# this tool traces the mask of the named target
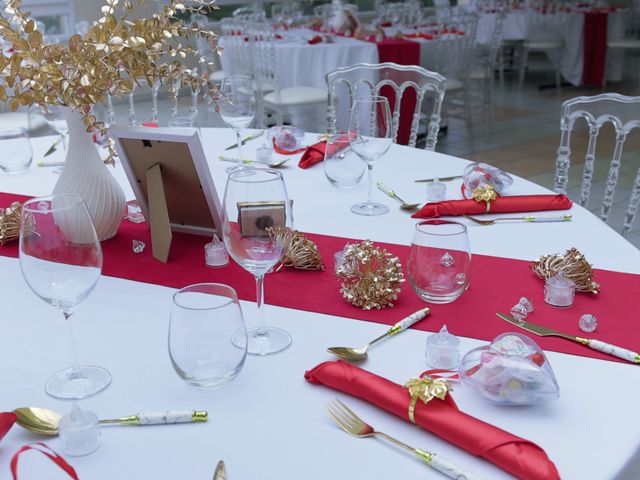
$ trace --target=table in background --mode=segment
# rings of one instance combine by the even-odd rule
[[[69,459],[82,480],[125,478],[211,478],[218,459],[225,459],[230,478],[257,480],[351,478],[444,478],[418,461],[380,442],[357,440],[341,432],[324,413],[323,404],[339,396],[376,427],[415,446],[438,452],[482,478],[494,480],[512,478],[496,467],[366,403],[305,382],[304,371],[331,357],[325,349],[333,344],[360,345],[385,329],[378,324],[266,305],[269,322],[292,332],[294,341],[289,350],[267,358],[249,357],[242,373],[232,382],[214,391],[190,389],[173,371],[167,352],[167,335],[172,289],[103,276],[94,292],[78,309],[76,320],[79,355],[83,363],[103,365],[113,373],[113,383],[106,391],[81,403],[106,418],[143,411],[190,409],[208,409],[211,418],[207,424],[136,428],[123,427],[103,428],[103,447],[91,456]],[[509,408],[492,405],[465,387],[456,387],[453,395],[461,410],[540,445],[556,464],[563,479],[612,478],[640,444],[640,434],[634,423],[640,391],[640,369],[636,366],[547,351],[562,391],[559,401],[530,407]],[[0,407],[5,411],[25,404],[66,410],[70,405],[47,398],[42,386],[51,373],[69,365],[65,328],[57,313],[33,294],[23,281],[18,260],[0,256],[1,299],[0,336],[2,396]],[[526,259],[576,246],[596,267],[640,274],[640,252],[584,208],[573,206],[571,223],[518,224],[468,227],[473,253]],[[321,165],[302,171],[292,162],[283,172],[293,202],[297,230],[409,245],[415,221],[378,191],[374,195],[392,208],[389,214],[375,218],[351,215],[348,207],[366,197],[365,183],[353,190],[336,190],[325,180]],[[376,169],[376,176],[411,199],[424,199],[424,185],[412,182],[417,178],[458,174],[468,162],[460,158],[394,145]],[[400,384],[424,370],[425,332],[410,330],[374,350],[363,367]],[[26,176],[0,176],[0,191],[37,195],[49,194],[57,176],[47,169],[33,167]],[[233,132],[221,129],[202,129],[204,146],[219,196],[223,194],[226,164],[215,159],[234,140]],[[0,477],[8,477],[9,459],[18,446],[41,438],[15,427],[0,443]],[[35,456],[21,460],[21,478],[47,478],[48,465]],[[515,177],[512,194],[548,193],[547,189]],[[54,139],[33,139],[35,158],[39,160]],[[241,302],[248,325],[255,324],[253,303]],[[462,337],[462,352],[487,342]],[[616,386],[606,397],[597,392],[601,381]],[[459,182],[449,183],[448,198],[459,198]],[[258,142],[247,143],[247,156],[253,157]],[[326,301],[342,302],[336,282],[336,295]],[[307,135],[307,142],[316,141],[317,135]],[[124,182],[120,167],[114,173]],[[508,309],[511,305],[496,305],[496,309]],[[630,347],[637,346],[637,339],[630,339]],[[46,442],[59,449],[54,439]],[[56,151],[51,161],[63,155]]]

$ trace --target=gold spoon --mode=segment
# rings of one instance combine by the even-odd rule
[[[136,426],[159,424],[188,423],[195,422],[206,422],[209,414],[205,411],[176,411],[174,412],[163,412],[132,415],[115,419],[105,419],[99,420],[99,424],[138,425]],[[58,425],[63,415],[50,409],[35,407],[22,407],[14,410],[16,417],[16,423],[27,430],[43,435],[54,436],[58,434]]]
[[[389,337],[391,337],[403,331],[424,318],[430,313],[430,309],[426,307],[406,317],[392,326],[382,335],[376,338],[364,346],[359,348],[343,347],[332,347],[328,348],[328,352],[345,359],[355,361],[361,361],[367,358],[367,352],[370,347]]]
[[[244,159],[240,163],[239,159],[225,156],[221,155],[218,160],[236,163],[250,164],[255,163],[264,164],[272,168],[278,168],[282,166],[291,159],[285,159],[273,162],[268,162],[256,160]]]
[[[385,194],[401,203],[400,208],[404,210],[413,210],[417,209],[420,205],[420,203],[414,203],[410,204],[401,199],[395,192],[382,183],[383,182],[378,181],[376,185],[377,185],[378,189],[385,193]]]

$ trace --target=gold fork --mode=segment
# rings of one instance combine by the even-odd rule
[[[550,222],[564,222],[572,220],[572,215],[568,214],[563,215],[541,216],[531,216],[509,217],[503,217],[490,220],[481,220],[468,215],[462,215],[467,219],[477,224],[486,226],[488,225],[492,225],[498,221],[521,221],[529,223]]]
[[[377,431],[365,422],[352,411],[341,401],[337,399],[326,405],[326,410],[329,415],[338,425],[342,429],[350,435],[360,438],[364,438],[372,436],[378,436],[414,454],[428,465],[450,478],[461,480],[479,480],[476,476],[464,471],[450,462],[432,452],[429,452],[412,447],[382,432]]]

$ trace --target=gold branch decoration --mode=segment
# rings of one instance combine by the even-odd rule
[[[277,226],[267,228],[270,239],[276,244],[282,247],[284,252],[279,267],[275,270],[278,271],[283,267],[292,267],[296,269],[311,270],[324,270],[324,265],[316,244],[312,241],[308,239],[301,233],[286,227]]]
[[[0,56],[0,73],[4,81],[0,88],[0,100],[14,112],[21,106],[39,105],[44,108],[48,105],[65,105],[81,114],[88,132],[98,131],[106,135],[106,126],[92,114],[92,105],[106,101],[109,95],[118,97],[132,92],[135,87],[145,83],[151,87],[158,82],[168,85],[170,98],[175,99],[175,85],[190,85],[194,91],[199,89],[212,98],[216,87],[205,72],[198,75],[196,69],[189,69],[183,62],[190,57],[199,65],[208,61],[186,42],[191,38],[202,37],[217,51],[217,38],[215,34],[196,25],[187,26],[176,15],[186,13],[205,13],[217,8],[211,0],[190,0],[190,7],[185,6],[181,0],[172,0],[149,19],[129,18],[146,0],[106,0],[101,9],[102,15],[84,36],[77,34],[71,36],[66,44],[45,44],[44,38],[30,12],[22,12],[22,0],[5,0],[0,8],[0,35],[4,41],[12,43],[12,56]]]
[[[577,248],[572,248],[563,253],[548,255],[543,255],[539,259],[532,262],[531,267],[532,271],[539,277],[545,279],[555,276],[561,272],[567,278],[575,282],[576,291],[581,292],[599,293],[600,285],[594,279],[592,267],[581,252]]]
[[[398,258],[382,248],[374,245],[372,241],[368,240],[359,243],[346,245],[343,262],[336,272],[338,277],[342,281],[340,291],[345,299],[354,305],[366,310],[380,309],[388,306],[392,307],[401,289],[401,285],[405,280],[401,265]]]

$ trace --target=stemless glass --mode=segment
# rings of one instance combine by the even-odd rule
[[[227,181],[223,204],[223,239],[230,256],[243,268],[254,275],[256,283],[256,292],[259,327],[248,329],[248,354],[266,355],[280,351],[288,347],[291,342],[291,336],[285,330],[266,326],[263,303],[264,293],[263,287],[264,275],[271,270],[281,258],[283,251],[282,247],[272,241],[265,228],[279,226],[293,228],[291,208],[284,181],[280,172],[268,169],[245,168],[230,174]]]
[[[408,274],[409,280],[415,292],[425,301],[438,304],[449,303],[457,299],[468,288],[471,272],[471,257],[469,241],[466,226],[459,223],[441,220],[428,220],[416,224],[414,237],[410,250],[408,265]]]
[[[226,172],[230,173],[241,168],[243,158],[241,140],[241,133],[244,128],[248,127],[255,117],[256,109],[256,101],[254,84],[250,77],[241,75],[235,75],[223,78],[219,88],[220,100],[219,98],[218,105],[221,117],[224,122],[233,129],[236,134],[237,142],[238,166],[226,168]]]
[[[360,160],[351,147],[349,137],[343,134],[333,134],[328,137],[325,150],[323,166],[325,175],[331,184],[338,188],[351,188],[357,186],[363,177],[365,168],[364,163]]]
[[[79,399],[102,391],[112,381],[109,372],[99,366],[79,366],[72,330],[71,316],[76,306],[92,292],[100,277],[102,265],[102,251],[89,213],[81,196],[69,194],[60,194],[46,197],[35,198],[26,202],[22,209],[19,256],[22,273],[28,285],[37,296],[62,312],[68,328],[72,367],[55,374],[47,381],[45,389],[50,396],[63,399]]]
[[[0,155],[0,169],[6,173],[14,174],[26,171],[29,167],[32,161],[32,150],[26,129],[18,127],[19,128],[3,129],[0,130],[0,142],[2,145],[2,155]]]
[[[227,285],[211,283],[187,286],[174,294],[171,312],[169,335],[169,352],[172,363],[178,375],[191,385],[202,388],[212,388],[220,386],[236,377],[244,365],[247,346],[246,331],[240,305],[235,290]],[[232,343],[232,335],[236,343]]]
[[[366,163],[368,170],[368,197],[366,202],[352,206],[351,211],[356,214],[369,216],[385,214],[389,211],[387,206],[372,202],[373,171],[375,163],[388,151],[392,143],[393,134],[392,119],[388,99],[382,96],[356,97],[352,108],[349,131],[349,137],[353,151]]]

